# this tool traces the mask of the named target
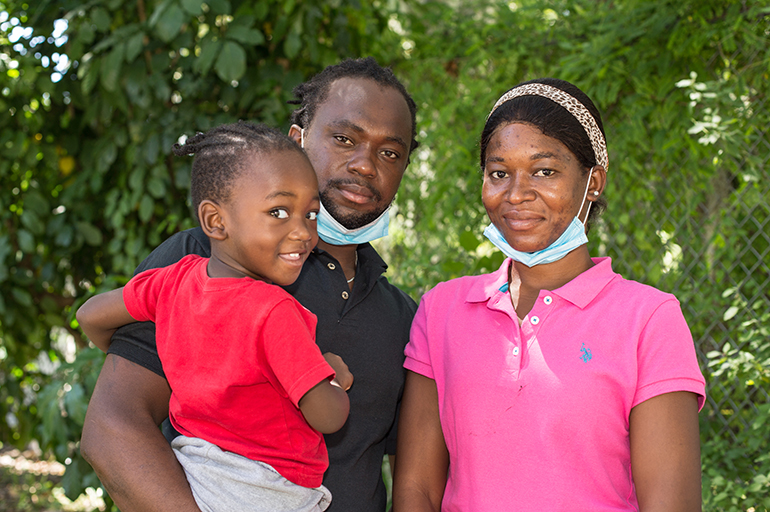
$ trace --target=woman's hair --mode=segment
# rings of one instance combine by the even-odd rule
[[[551,99],[537,95],[521,95],[506,101],[493,110],[486,122],[480,139],[480,166],[484,170],[487,146],[492,136],[499,127],[518,122],[536,127],[545,135],[560,141],[576,156],[585,174],[594,166],[599,163],[590,139],[584,127],[572,113]],[[516,85],[512,90],[527,84],[544,84],[565,92],[581,103],[588,111],[594,119],[602,137],[606,139],[600,113],[590,98],[577,87],[569,82],[553,78],[540,78]],[[586,224],[590,225],[606,207],[606,200],[602,194],[593,204]]]
[[[178,156],[195,155],[192,166],[191,181],[191,196],[192,206],[197,215],[198,206],[205,198],[222,205],[229,200],[234,181],[242,174],[249,157],[256,154],[283,151],[295,151],[304,156],[304,152],[294,140],[274,129],[264,125],[240,122],[218,126],[205,133],[199,133],[184,142],[173,146],[173,152]]]
[[[303,128],[308,129],[315,115],[317,108],[326,100],[330,87],[336,80],[344,78],[359,78],[372,80],[382,87],[389,87],[395,89],[404,97],[411,115],[412,133],[412,140],[410,146],[410,152],[418,147],[419,143],[415,140],[416,130],[416,117],[417,105],[404,86],[393,73],[390,68],[381,67],[373,57],[354,59],[347,59],[337,64],[329,66],[306,82],[298,85],[294,88],[293,93],[297,99],[287,102],[291,104],[301,105],[291,114],[291,122]]]

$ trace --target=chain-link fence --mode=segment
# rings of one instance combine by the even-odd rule
[[[700,418],[705,460],[711,452],[748,482],[767,466],[769,443],[764,425],[770,409],[770,107],[768,71],[768,43],[727,51],[723,44],[704,65],[709,76],[691,74],[677,85],[692,114],[691,150],[667,156],[665,169],[649,169],[659,176],[651,187],[649,178],[639,185],[648,187],[651,200],[626,213],[631,220],[625,233],[603,237],[606,253],[613,256],[614,268],[626,277],[645,282],[677,295],[692,331],[702,369],[707,378],[707,401]],[[770,24],[766,15],[757,21],[755,36],[770,40]],[[657,247],[658,258],[643,262],[642,258],[651,256],[650,245]]]

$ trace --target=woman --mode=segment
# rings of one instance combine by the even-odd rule
[[[514,87],[496,102],[481,136],[482,201],[492,222],[484,234],[509,257],[493,274],[456,279],[441,284],[424,296],[413,324],[405,365],[409,371],[401,409],[394,491],[394,512],[434,511],[631,510],[700,511],[700,458],[697,414],[704,402],[705,384],[698,367],[692,338],[676,298],[613,273],[610,259],[589,257],[585,225],[601,208],[590,209],[593,203],[602,204],[608,161],[601,117],[590,99],[574,85],[556,79],[540,79]]]

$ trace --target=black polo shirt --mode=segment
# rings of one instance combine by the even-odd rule
[[[321,249],[315,248],[308,258],[297,281],[285,289],[318,318],[317,342],[322,352],[332,352],[343,358],[354,377],[354,384],[349,391],[350,415],[345,425],[338,432],[325,436],[331,465],[324,476],[324,484],[332,493],[331,512],[383,512],[386,506],[386,494],[381,474],[381,465],[384,454],[395,454],[396,418],[404,384],[403,349],[409,338],[409,330],[417,306],[411,298],[387,281],[383,274],[388,267],[369,243],[358,246],[358,266],[353,290],[349,291],[345,276],[337,260]],[[118,355],[149,369],[159,375],[164,376],[155,345],[154,324],[138,323],[122,327],[113,337],[109,352]],[[170,265],[188,254],[210,255],[210,242],[199,227],[173,235],[144,260],[137,271]]]

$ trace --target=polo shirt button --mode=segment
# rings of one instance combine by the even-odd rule
[[[550,305],[552,302],[553,301],[551,296],[548,296],[544,297],[544,302],[546,305]]]
[[[519,347],[514,347],[512,353],[513,351],[513,355],[516,356],[518,355],[520,350]]]
[[[327,266],[330,270],[334,270],[336,269],[336,265],[335,264],[330,262],[330,263],[327,264]]]
[[[349,295],[349,294],[347,291],[343,291],[342,294],[341,293],[343,299],[348,299]]]
[[[531,324],[533,325],[537,325],[539,322],[539,317],[535,316],[534,315],[531,319]]]

